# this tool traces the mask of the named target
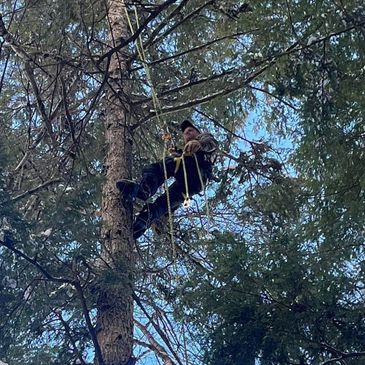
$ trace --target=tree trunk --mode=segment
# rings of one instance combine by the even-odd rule
[[[132,153],[132,139],[128,127],[130,123],[130,111],[126,96],[129,92],[128,81],[128,54],[122,50],[113,55],[110,61],[109,72],[109,89],[107,93],[105,105],[106,112],[105,127],[106,151],[105,168],[106,178],[103,189],[102,202],[102,216],[103,220],[102,239],[102,264],[98,290],[97,315],[97,338],[100,348],[100,353],[96,355],[96,363],[100,365],[120,365],[133,364],[132,350],[133,344],[133,301],[132,297],[134,265],[134,244],[131,231],[132,221],[132,207],[122,202],[115,184],[118,179],[131,177]],[[110,46],[114,47],[128,37],[128,25],[125,13],[123,0],[108,0],[108,19],[110,30]]]

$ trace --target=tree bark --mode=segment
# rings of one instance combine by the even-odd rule
[[[116,181],[122,178],[131,178],[132,154],[132,137],[129,130],[130,120],[130,110],[126,96],[129,92],[128,79],[128,55],[126,50],[122,49],[111,56],[109,67],[109,89],[106,96],[105,106],[106,112],[105,129],[106,156],[104,165],[106,178],[104,183],[102,195],[102,217],[103,221],[102,234],[101,262],[97,304],[97,337],[100,348],[100,357],[96,356],[96,364],[101,365],[127,365],[135,363],[132,355],[133,341],[133,302],[132,298],[135,260],[134,255],[134,243],[132,237],[132,206],[123,202],[115,185]],[[108,0],[108,19],[110,31],[110,46],[115,47],[124,39],[128,38],[128,27],[123,0]]]

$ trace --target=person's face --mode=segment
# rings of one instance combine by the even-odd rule
[[[186,144],[188,142],[194,139],[200,134],[195,128],[191,127],[188,127],[184,130],[183,135],[184,143]]]

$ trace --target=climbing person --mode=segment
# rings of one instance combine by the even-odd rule
[[[168,202],[172,211],[176,210],[189,197],[202,191],[206,183],[212,176],[212,169],[218,144],[215,138],[209,133],[202,133],[190,120],[185,120],[180,124],[184,146],[183,150],[175,150],[171,156],[165,158],[164,160],[153,163],[144,168],[142,172],[142,177],[139,183],[128,180],[121,180],[116,182],[117,187],[123,195],[124,199],[130,199],[133,201],[137,198],[146,201],[155,194],[160,186],[165,182],[166,178],[174,177],[175,181],[168,187],[168,192],[157,197],[153,203],[146,203],[135,219],[133,226],[133,235],[134,239],[138,239],[150,226],[161,218],[169,213]]]

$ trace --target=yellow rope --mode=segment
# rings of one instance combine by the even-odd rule
[[[160,117],[161,105],[157,96],[152,79],[151,72],[146,59],[146,55],[143,46],[143,42],[140,34],[136,43],[136,48],[146,74],[147,80],[151,88],[152,100],[156,114],[157,122],[164,125],[164,130],[168,133],[164,133],[163,138],[164,142],[163,159],[162,157],[165,180],[165,186],[168,208],[169,221],[170,235],[173,248],[173,257],[176,258],[176,248],[174,242],[174,238],[172,216],[172,211],[168,186],[167,181],[168,177],[166,163],[166,152],[168,149],[168,143],[171,139],[171,135],[169,132],[169,128],[165,120]],[[185,188],[186,192],[185,199],[183,204],[184,208],[188,208],[190,205],[190,199],[188,185],[188,179],[184,157],[184,153],[183,153],[179,162],[175,161],[177,165],[175,169],[176,174],[182,160]],[[193,153],[195,160],[200,181],[204,194],[206,208],[206,212],[208,220],[208,225],[210,225],[210,214],[208,201],[204,182],[201,173],[199,164],[195,153]],[[134,29],[126,6],[124,6],[125,12],[131,32],[134,34]],[[138,14],[136,6],[134,8],[134,12],[137,28],[140,27]]]
[[[181,157],[182,164],[183,168],[184,181],[185,185],[185,193],[186,193],[184,197],[183,207],[187,209],[188,208],[190,207],[190,200],[188,184],[188,180],[186,168],[184,156],[184,152]]]
[[[140,34],[136,43],[136,46],[138,54],[143,66],[149,84],[151,89],[152,99],[158,123],[161,125],[160,110],[162,109],[155,90],[152,80],[151,73],[146,60],[146,55],[143,46],[143,42]],[[164,182],[168,208],[169,222],[170,234],[173,251],[173,258],[176,259],[176,248],[174,242],[174,238],[172,216],[172,212],[169,191],[167,181],[168,179],[166,163],[166,154],[168,139],[164,138],[164,142],[163,159],[162,157],[165,180],[165,184]],[[132,34],[135,34],[134,29],[128,11],[127,7],[124,3],[124,7],[129,26]],[[140,27],[137,9],[138,8],[134,7],[135,18],[137,27],[138,28]],[[163,125],[166,132],[170,135],[168,126],[166,122],[162,120]]]

